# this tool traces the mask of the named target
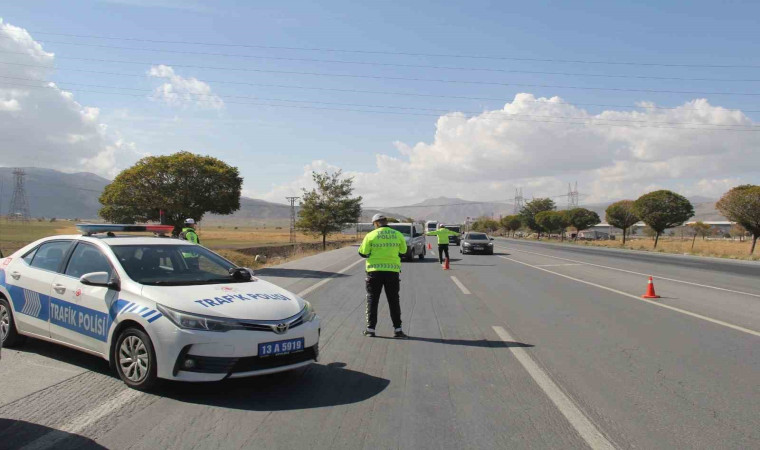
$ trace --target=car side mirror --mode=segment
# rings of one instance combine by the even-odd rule
[[[114,277],[110,278],[108,272],[94,272],[85,274],[80,277],[80,282],[85,285],[91,286],[104,287],[118,291],[120,290],[120,282],[118,277]]]
[[[489,240],[492,241],[495,239],[493,237],[489,237]]]

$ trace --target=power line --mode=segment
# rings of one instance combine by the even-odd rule
[[[660,76],[582,73],[539,71],[508,69],[450,66],[391,63],[360,61],[332,60],[309,58],[301,58],[240,54],[175,50],[117,46],[98,44],[51,41],[28,40],[45,44],[66,45],[125,50],[190,55],[269,60],[299,62],[311,62],[337,64],[384,67],[413,68],[501,73],[568,76],[634,79],[655,80],[688,81],[735,82],[760,82],[760,79],[707,78],[672,77]],[[5,39],[13,39],[9,36],[0,36]]]
[[[736,96],[760,96],[760,93],[707,91],[684,91],[629,88],[610,88],[606,87],[555,85],[520,83],[511,83],[484,81],[443,79],[408,77],[395,77],[375,75],[342,74],[336,73],[276,70],[239,67],[227,67],[161,63],[138,61],[58,56],[59,59],[106,63],[127,64],[147,66],[163,65],[172,67],[241,72],[268,73],[286,75],[295,75],[346,78],[375,79],[399,81],[430,82],[452,84],[460,84],[521,87],[537,87],[559,89],[568,89],[602,91],[623,92],[666,93],[679,94],[715,95]],[[5,53],[26,55],[26,53],[0,50],[0,53]],[[40,67],[56,70],[56,66],[49,66],[41,65]],[[7,64],[3,60],[1,64]]]
[[[632,120],[566,116],[536,115],[513,113],[509,113],[502,111],[489,111],[490,115],[501,115],[504,119],[513,121],[573,125],[643,128],[656,128],[690,130],[711,131],[741,131],[760,132],[760,125],[736,125],[689,122],[639,121]],[[328,107],[320,107],[297,105],[283,105],[254,102],[247,102],[225,101],[231,104],[308,109],[343,111],[400,115],[432,117],[441,117],[441,114],[416,113],[406,112],[370,110]],[[119,92],[94,91],[83,89],[67,89],[67,91],[126,96],[144,98],[144,95]],[[39,86],[16,83],[0,82],[7,85],[46,89],[53,89],[53,86]],[[280,99],[260,99],[263,100],[322,104],[341,104],[326,102],[314,102]],[[397,108],[390,106],[351,104],[345,104],[361,107],[388,108]],[[514,117],[529,117],[561,120],[537,120],[519,119]],[[185,94],[192,95],[215,96],[214,94],[193,94],[188,92]],[[658,126],[661,125],[694,125],[689,127],[669,126]],[[477,114],[482,114],[485,112],[466,112],[462,113]],[[614,121],[622,123],[597,123],[601,122]],[[483,119],[495,119],[499,117],[487,117]],[[147,93],[151,90],[139,90]],[[424,109],[422,108],[405,108],[409,109]],[[256,100],[258,97],[249,97]],[[224,98],[222,95],[215,97]],[[440,111],[450,111],[441,109]]]
[[[213,83],[257,87],[268,87],[288,89],[368,94],[389,95],[412,97],[435,98],[444,98],[466,100],[480,100],[506,102],[510,102],[515,99],[488,97],[463,96],[434,94],[426,94],[403,91],[384,91],[336,88],[258,83],[227,80],[220,80],[204,79],[199,81],[206,83]],[[629,105],[598,103],[576,103],[553,101],[549,102],[538,100],[520,100],[524,102],[578,106],[594,106],[636,109],[687,110],[702,111],[706,108],[684,107],[686,106],[671,107],[651,105]],[[105,75],[132,77],[151,79],[156,78],[145,74],[138,74],[119,72],[99,71],[62,67],[54,67],[55,70]],[[50,66],[0,61],[0,64],[44,68],[53,68]],[[760,110],[744,110],[724,108],[731,111],[760,112]]]
[[[532,58],[482,55],[450,54],[445,54],[372,50],[364,50],[310,47],[278,46],[234,43],[221,43],[148,39],[129,37],[122,37],[45,32],[41,31],[27,31],[31,34],[107,40],[140,42],[158,44],[196,45],[236,48],[249,48],[262,49],[325,52],[382,55],[426,57],[441,57],[467,59],[521,61],[582,64],[654,67],[714,68],[760,68],[760,65],[742,64],[703,64],[669,63],[640,62],[630,61],[614,61],[571,59],[545,58]]]

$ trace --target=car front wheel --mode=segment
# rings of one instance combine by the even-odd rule
[[[0,336],[2,336],[2,341],[0,344],[4,347],[13,347],[22,344],[25,338],[17,332],[15,322],[9,302],[4,298],[0,297]]]
[[[120,378],[130,387],[142,391],[147,391],[156,385],[158,379],[157,374],[155,351],[148,335],[139,328],[126,328],[119,336],[113,353],[116,360],[116,369]]]

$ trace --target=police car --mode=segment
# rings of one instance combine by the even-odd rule
[[[84,225],[78,225],[82,235],[48,237],[28,245],[0,262],[0,326],[5,346],[19,345],[28,336],[68,346],[106,359],[126,384],[140,390],[151,389],[159,379],[201,382],[274,373],[298,368],[317,362],[320,331],[320,320],[310,303],[268,282],[255,278],[249,269],[241,268],[200,245],[160,236],[115,235],[116,232],[135,231],[161,233],[171,232],[172,227],[163,225]]]

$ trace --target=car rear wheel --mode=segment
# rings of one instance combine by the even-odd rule
[[[7,299],[0,297],[0,336],[2,336],[2,347],[12,347],[17,346],[23,343],[26,337],[20,335],[17,331],[16,326],[11,307]]]
[[[119,376],[129,387],[139,390],[146,391],[155,386],[158,380],[157,373],[155,352],[149,336],[139,328],[126,328],[119,336],[114,351],[114,356],[116,360],[116,369]]]
[[[424,248],[423,249],[422,254],[421,252],[418,256],[418,258],[421,260],[423,260],[425,257],[426,252]]]

